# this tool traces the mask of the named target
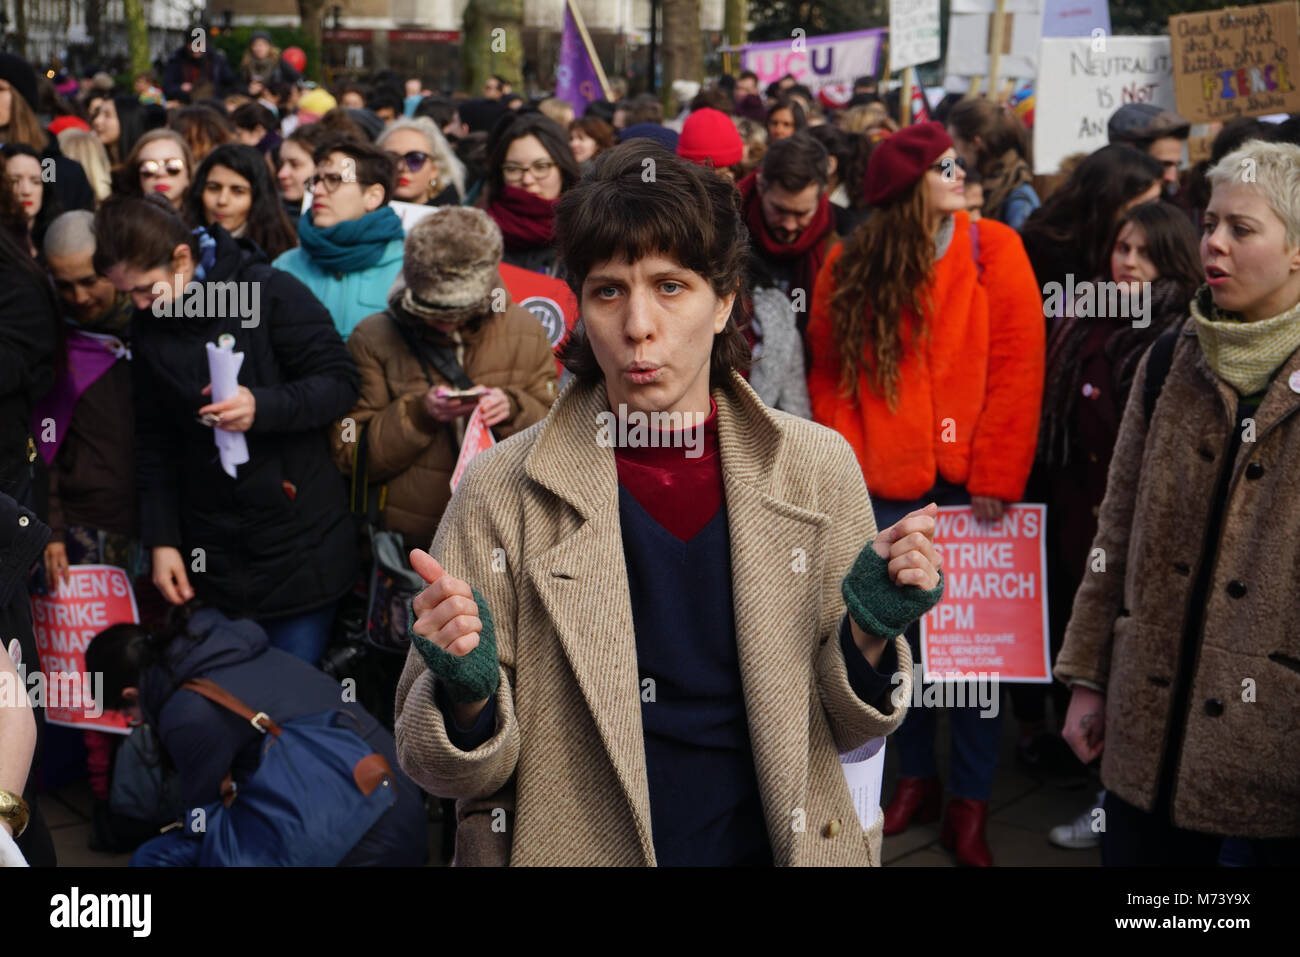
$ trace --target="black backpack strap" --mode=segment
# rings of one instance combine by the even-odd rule
[[[403,322],[389,309],[384,311],[392,321],[396,329],[420,364],[422,372],[430,385],[434,384],[427,365],[431,364],[442,377],[458,389],[472,389],[474,384],[457,361],[451,350],[437,347],[430,343],[421,342]]]
[[[1152,345],[1148,356],[1143,391],[1144,416],[1148,426],[1152,418],[1155,406],[1172,364],[1172,360],[1180,330],[1172,329],[1163,333]]]

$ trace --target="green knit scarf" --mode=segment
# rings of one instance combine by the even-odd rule
[[[1253,322],[1243,322],[1233,313],[1225,312],[1213,304],[1208,287],[1203,287],[1190,303],[1190,310],[1195,322],[1200,345],[1208,363],[1217,375],[1232,386],[1243,396],[1253,395],[1264,389],[1275,372],[1300,346],[1300,303],[1274,317]]]

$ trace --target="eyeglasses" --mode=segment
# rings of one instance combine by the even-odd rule
[[[535,180],[540,180],[546,177],[557,165],[554,161],[546,160],[539,160],[528,166],[523,166],[515,164],[503,164],[502,169],[503,179],[508,182],[516,182],[521,181],[525,173],[531,172]]]
[[[394,159],[400,169],[404,166],[407,171],[413,173],[419,171],[432,158],[430,154],[420,151],[410,151],[403,154],[392,152],[387,154]]]
[[[179,158],[171,158],[163,162],[148,160],[141,163],[139,169],[139,173],[142,178],[152,178],[162,175],[177,176],[185,171],[185,165],[183,160]]]
[[[344,175],[337,173],[322,173],[318,172],[306,180],[304,185],[307,192],[312,193],[318,184],[324,184],[326,193],[331,194],[338,190],[345,180]]]

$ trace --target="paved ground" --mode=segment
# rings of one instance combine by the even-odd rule
[[[1045,836],[1052,826],[1070,821],[1090,804],[1096,786],[1084,779],[1069,781],[1059,778],[1029,776],[1015,762],[1014,722],[1009,713],[1005,714],[1003,752],[992,796],[988,836],[996,864],[1006,866],[1100,866],[1099,851],[1066,851],[1050,845]],[[53,832],[59,863],[66,866],[126,866],[128,856],[100,854],[87,849],[92,801],[88,786],[77,783],[45,796],[42,803]],[[952,856],[939,845],[939,823],[916,827],[884,841],[883,854],[885,866],[953,866]],[[897,773],[897,753],[886,750],[885,796],[890,796]],[[439,861],[440,824],[430,822],[430,861]],[[946,780],[946,724],[940,720],[939,748],[941,774]]]

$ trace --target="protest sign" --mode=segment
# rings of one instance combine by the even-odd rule
[[[1300,91],[1296,86],[1300,71],[1300,3],[1292,1],[1173,16],[1168,21],[1174,61],[1177,111],[1192,123],[1223,121],[1240,116],[1256,116],[1300,111]]]
[[[1042,30],[1042,37],[1093,36],[1098,29],[1103,36],[1109,34],[1111,24],[1108,3],[1104,0],[1044,0]]]
[[[496,444],[489,428],[483,422],[481,405],[475,408],[468,421],[459,456],[450,480],[450,486],[453,494],[470,462],[475,456]]]
[[[41,675],[29,674],[26,678],[30,692],[35,693],[37,685],[44,698],[45,720],[53,724],[125,734],[130,733],[125,716],[115,711],[100,710],[103,699],[102,675],[90,675],[86,669],[84,652],[91,639],[111,625],[123,623],[137,623],[139,619],[134,595],[126,572],[117,567],[104,565],[75,565],[70,567],[68,580],[59,580],[57,591],[49,596],[35,595],[31,597],[35,640],[41,662]]]
[[[935,544],[941,546],[945,581],[944,599],[921,619],[921,644],[924,673],[927,680],[957,680],[977,675],[995,676],[999,682],[1046,683],[1051,681],[1046,582],[1045,505],[1009,505],[1002,519],[993,523],[977,522],[970,506],[939,508]]]
[[[940,13],[939,0],[891,0],[889,10],[890,68],[891,72],[901,71],[907,67],[931,62],[940,58]]]
[[[798,36],[788,39],[746,45],[742,52],[742,69],[752,70],[758,75],[760,89],[789,73],[800,83],[808,86],[815,91],[830,84],[851,84],[857,76],[878,74],[880,51],[885,29],[877,29],[810,37]]]
[[[1169,37],[1046,38],[1041,41],[1036,91],[1037,103],[1045,107],[1036,111],[1033,135],[1034,173],[1055,174],[1064,158],[1079,152],[1089,153],[1108,144],[1107,123],[1114,112],[1127,103],[1149,103],[1168,109],[1174,109],[1174,84]]]
[[[992,41],[995,0],[952,0],[948,26],[948,43],[945,64],[945,88],[950,91],[966,93],[975,78],[987,80],[992,64]],[[998,71],[1000,81],[1029,79],[1036,75],[1038,44],[1042,34],[1043,12],[1042,0],[1006,0],[1004,7],[1004,25]]]

